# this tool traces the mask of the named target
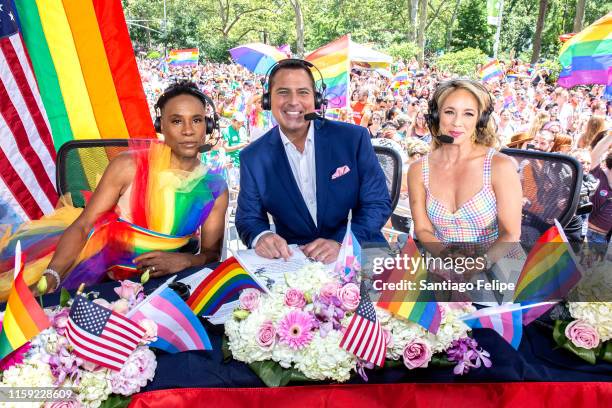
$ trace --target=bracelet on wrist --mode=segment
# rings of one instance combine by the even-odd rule
[[[53,292],[57,290],[60,284],[60,280],[61,280],[59,273],[53,269],[49,268],[48,268],[44,270],[42,275],[48,275],[52,276],[55,280],[55,284],[53,288],[52,289]]]

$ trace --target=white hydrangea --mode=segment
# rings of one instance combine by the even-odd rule
[[[588,323],[596,329],[602,342],[612,339],[612,302],[568,302],[568,305],[570,313],[573,318],[582,320]]]
[[[110,381],[108,378],[108,369],[102,369],[102,370],[90,372],[83,369],[80,381],[77,387],[78,401],[84,406],[90,408],[98,408],[104,400],[106,400],[111,393],[112,389]]]
[[[267,360],[271,358],[272,354],[270,350],[260,347],[256,341],[258,332],[262,324],[268,319],[267,316],[256,311],[243,320],[239,321],[232,319],[228,320],[225,326],[229,341],[229,346],[235,359],[248,363]]]
[[[425,338],[427,334],[426,330],[417,324],[410,321],[391,317],[383,327],[388,330],[392,336],[391,346],[387,348],[387,353],[386,357],[390,359],[397,360],[401,358],[403,354],[403,351],[407,343],[417,338]]]
[[[286,345],[277,341],[273,348],[272,353],[272,359],[280,364],[284,368],[291,368],[292,364],[295,363],[299,364],[303,358],[303,354],[297,351],[292,349]]]
[[[25,363],[14,365],[2,373],[2,380],[0,383],[0,387],[54,387],[54,378],[48,365],[36,354]],[[3,402],[2,407],[38,407],[42,404],[39,402],[35,403],[17,402],[13,403],[9,402]]]
[[[350,377],[351,372],[355,366],[356,360],[352,354],[340,348],[339,344],[342,338],[342,333],[338,331],[332,331],[323,339],[317,332],[310,344],[300,353],[302,357],[294,366],[311,379],[322,380],[329,378],[341,382],[347,381]]]
[[[337,281],[337,278],[333,276],[323,264],[317,262],[305,266],[296,273],[286,274],[284,282],[281,282],[273,288],[273,291],[284,294],[288,288],[293,288],[301,290],[303,292],[316,293],[324,284]]]

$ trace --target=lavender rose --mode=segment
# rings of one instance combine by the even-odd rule
[[[303,293],[299,289],[290,288],[285,294],[284,300],[284,304],[289,307],[303,308],[306,304],[306,300]]]
[[[69,315],[70,309],[68,308],[64,308],[53,317],[52,324],[53,327],[60,336],[64,336],[68,322]]]
[[[260,292],[256,289],[249,288],[244,290],[240,295],[239,300],[241,309],[247,310],[252,312],[258,308],[260,300]]]
[[[258,331],[256,341],[259,346],[263,348],[271,348],[275,344],[276,334],[276,330],[272,322],[273,321],[268,320],[263,323],[260,327]]]
[[[337,296],[341,302],[343,308],[347,311],[352,311],[356,310],[359,304],[360,298],[360,294],[359,287],[354,283],[348,283],[338,289]]]
[[[427,343],[422,340],[418,339],[414,339],[408,343],[405,347],[403,351],[403,358],[405,366],[409,369],[412,369],[422,367],[427,367],[430,360],[432,356],[432,352],[430,347]]]
[[[327,301],[331,301],[332,297],[335,296],[340,286],[337,282],[328,282],[322,286],[319,292],[319,296],[323,299]]]
[[[598,346],[600,341],[599,335],[596,329],[587,323],[581,320],[575,320],[568,325],[565,330],[565,334],[568,339],[570,339],[575,346],[587,349],[592,349]]]
[[[135,299],[138,294],[143,291],[143,285],[139,283],[133,282],[128,280],[124,280],[119,282],[121,282],[121,286],[113,289],[119,297],[126,300]]]

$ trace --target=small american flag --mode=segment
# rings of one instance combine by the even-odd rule
[[[364,283],[362,281],[360,291],[360,302],[356,312],[350,322],[340,343],[340,347],[352,353],[359,358],[382,367],[384,364],[386,353],[386,343],[383,331],[381,326],[377,319],[375,310],[371,302]]]
[[[120,370],[130,355],[135,349],[145,333],[141,327],[126,317],[89,301],[83,295],[78,295],[71,308],[67,328],[67,336],[77,355],[84,359],[113,370]]]

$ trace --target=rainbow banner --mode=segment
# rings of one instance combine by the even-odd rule
[[[482,67],[479,71],[479,75],[482,81],[487,82],[499,78],[503,78],[504,74],[500,65],[497,59],[493,59]]]
[[[604,16],[564,43],[560,51],[559,61],[562,67],[558,81],[558,85],[568,88],[578,85],[591,84],[597,84],[612,85],[612,12]]]
[[[187,301],[187,304],[196,315],[211,316],[224,304],[230,301],[241,291],[247,288],[254,288],[263,291],[261,287],[253,278],[249,273],[245,271],[235,258],[231,257],[221,264],[203,280],[193,292]]]
[[[350,64],[349,52],[350,42],[350,36],[346,35],[318,49],[307,55],[305,59],[311,62],[320,70],[327,88],[325,93],[328,100],[328,108],[341,108],[347,106],[349,82]],[[318,73],[314,70],[315,79],[318,79]]]
[[[398,316],[416,323],[435,334],[438,332],[442,318],[440,309],[436,301],[406,301],[406,299],[418,299],[422,297],[418,290],[414,291],[402,290],[384,290],[381,295],[376,305]],[[389,283],[399,283],[405,281],[418,282],[427,278],[427,273],[424,262],[413,239],[409,237],[406,243],[400,252],[400,258],[405,259],[413,259],[405,268],[394,268],[386,275],[380,275],[380,280]],[[416,292],[416,294],[409,293]]]
[[[59,149],[64,143],[76,139],[124,138],[133,137],[143,138],[156,137],[134,55],[120,0],[22,0],[16,2],[17,16],[50,124],[55,148]]]
[[[8,355],[22,346],[31,339],[50,326],[50,322],[43,310],[36,301],[34,297],[23,278],[23,271],[24,265],[21,255],[20,245],[18,243],[15,258],[15,272],[19,271],[14,280],[8,300],[2,324],[2,329],[0,333],[0,360],[4,359]]]
[[[192,49],[178,49],[170,50],[168,60],[169,65],[176,66],[194,66],[198,64],[199,56],[199,51],[196,47]]]
[[[535,244],[528,255],[520,275],[517,281],[514,298],[515,302],[539,302],[562,299],[579,281],[582,275],[581,269],[572,252],[567,239],[560,224],[555,219],[555,225],[545,231]]]

